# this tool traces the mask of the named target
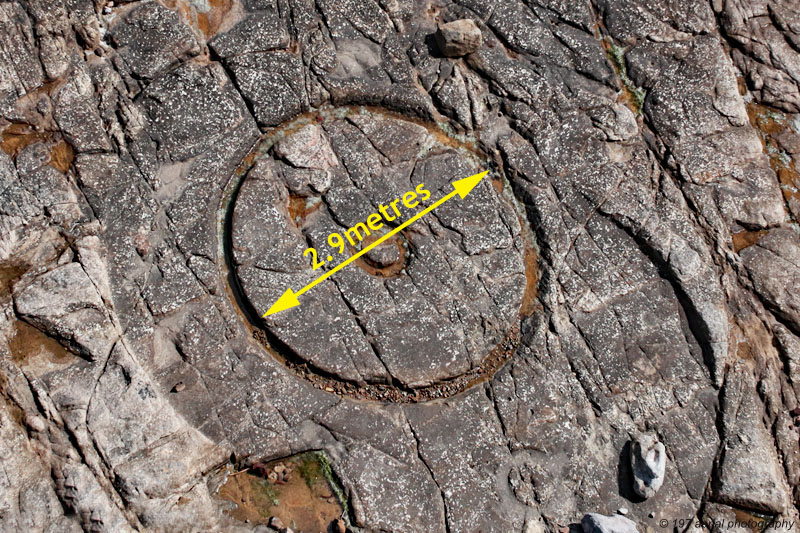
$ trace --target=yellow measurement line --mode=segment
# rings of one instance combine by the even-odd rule
[[[299,305],[298,297],[314,287],[386,240],[457,195],[463,199],[485,176],[489,170],[452,182],[454,190],[428,207],[418,213],[352,256],[317,278],[295,293],[289,288],[284,293],[270,308],[262,317],[262,318],[289,308]]]
[[[390,232],[382,236],[360,251],[316,279],[295,293],[298,297],[360,257],[389,238],[401,231],[417,220],[438,207],[459,193],[455,189],[447,195],[395,228]]]

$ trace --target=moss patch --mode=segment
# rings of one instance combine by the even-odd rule
[[[748,116],[751,124],[759,134],[765,153],[769,159],[771,168],[775,171],[779,180],[782,193],[790,213],[797,222],[797,212],[792,208],[800,203],[800,175],[798,163],[788,154],[781,149],[777,138],[792,128],[783,113],[752,101],[747,107]]]
[[[237,507],[228,513],[238,520],[266,524],[273,515],[279,517],[283,523],[298,533],[326,531],[332,521],[346,516],[347,501],[332,472],[329,461],[323,452],[313,451],[266,463],[256,463],[248,470],[231,474],[218,493],[219,497],[233,502]]]
[[[646,95],[646,91],[642,88],[636,86],[627,74],[627,70],[624,56],[625,54],[625,49],[615,43],[610,39],[606,38],[602,42],[608,58],[622,83],[623,101],[637,114],[641,114],[642,109]]]

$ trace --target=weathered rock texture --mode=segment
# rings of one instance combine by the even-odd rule
[[[448,57],[460,57],[475,52],[480,46],[482,42],[482,35],[480,29],[474,21],[470,19],[462,19],[442,24],[438,29],[436,36],[437,43],[442,54]]]
[[[588,511],[609,515],[624,505],[639,531],[660,530],[658,520],[695,517],[707,521],[748,511],[798,519],[800,464],[795,412],[800,392],[800,241],[797,233],[800,78],[798,7],[793,0],[553,0],[509,1],[259,0],[193,1],[16,0],[0,2],[0,453],[0,529],[4,531],[250,531],[256,524],[235,523],[215,494],[227,469],[313,449],[325,450],[346,492],[354,529],[395,532],[554,531],[579,522]],[[457,154],[464,144],[491,170],[498,190],[485,185],[461,210],[430,216],[404,238],[418,241],[404,272],[391,279],[355,266],[309,296],[302,322],[251,324],[247,305],[263,306],[276,294],[257,290],[313,278],[294,214],[312,243],[331,226],[342,228],[419,177],[439,195],[448,181],[465,176],[479,164]],[[520,331],[505,367],[444,400],[410,403],[353,400],[360,387],[380,385],[385,393],[457,374],[480,359],[513,327]],[[667,456],[663,485],[644,502],[632,488],[629,441],[644,433],[656,435]],[[316,365],[333,341],[347,357],[325,371],[353,388],[345,396],[273,357],[295,351]],[[437,27],[462,18],[476,22],[481,46],[464,57],[443,57],[436,42]],[[380,317],[404,314],[428,322],[393,368],[389,352],[405,333]],[[311,127],[248,157],[258,141],[304,113]],[[531,228],[539,262],[531,265],[516,239]],[[445,290],[426,295],[417,280],[437,280]],[[247,285],[249,267],[269,274],[269,281]],[[370,105],[360,121],[335,113]],[[264,325],[272,353],[252,336]],[[328,297],[337,307],[318,311],[313,300]],[[325,217],[304,212],[322,197]],[[484,291],[473,297],[463,291],[478,278]],[[242,181],[237,199],[229,203],[230,184]],[[435,134],[437,123],[462,140]],[[414,137],[436,149],[420,154]],[[443,351],[452,351],[453,369],[443,362]]]

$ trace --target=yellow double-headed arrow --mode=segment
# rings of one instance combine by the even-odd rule
[[[325,273],[295,293],[289,287],[283,294],[269,309],[262,317],[268,316],[299,305],[298,297],[357,259],[372,249],[399,232],[414,222],[452,198],[457,195],[464,199],[470,192],[485,176],[489,170],[452,182],[454,190],[436,202],[370,244],[335,267]]]

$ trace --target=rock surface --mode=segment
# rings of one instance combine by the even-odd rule
[[[800,235],[789,228],[775,228],[759,239],[756,245],[743,249],[741,255],[743,263],[752,280],[754,289],[767,305],[778,315],[789,323],[796,329],[800,329],[800,295],[792,289],[800,283]]]
[[[444,56],[451,57],[460,57],[474,52],[481,47],[482,39],[482,35],[480,29],[474,21],[469,19],[463,19],[446,23],[439,26],[436,34],[436,38],[439,48]]]
[[[405,2],[365,0],[138,0],[15,0],[0,2],[0,501],[2,531],[264,531],[267,524],[237,522],[218,490],[231,472],[309,450],[324,450],[348,505],[348,531],[565,531],[591,511],[583,526],[602,531],[660,530],[659,521],[694,517],[711,530],[715,521],[758,513],[798,522],[800,350],[800,266],[797,218],[800,208],[800,17],[794,0],[578,0]],[[327,263],[329,231],[350,228],[383,203],[424,182],[438,199],[453,181],[482,167],[492,171],[481,188],[415,223],[394,241],[309,292],[298,309],[265,322],[257,318],[284,288],[299,289],[317,275],[303,251],[313,245]],[[654,434],[668,455],[660,488],[645,501],[632,485],[631,438]]]
[[[103,360],[108,357],[112,347],[119,336],[119,332],[112,323],[107,313],[105,305],[96,288],[80,263],[73,262],[58,267],[31,280],[24,279],[15,286],[14,297],[15,307],[20,316],[38,326],[51,335],[73,345],[77,351],[91,360]]]

